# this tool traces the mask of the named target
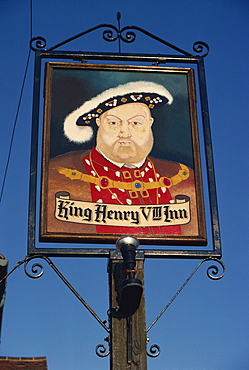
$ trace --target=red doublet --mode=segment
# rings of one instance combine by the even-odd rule
[[[94,148],[93,148],[90,154],[81,160],[87,173],[87,174],[95,177],[100,178],[100,186],[91,183],[91,196],[93,202],[112,204],[136,205],[163,204],[168,204],[172,199],[169,189],[165,187],[158,187],[142,191],[141,183],[158,182],[160,178],[160,175],[155,168],[153,163],[148,157],[140,168],[128,168],[124,166],[120,168],[106,159]],[[98,233],[138,234],[181,235],[181,229],[179,225],[173,226],[139,227],[141,226],[126,227],[114,226],[98,226],[97,224],[96,229]],[[128,190],[120,188],[108,188],[108,182],[110,181],[133,182],[135,181],[134,190]]]

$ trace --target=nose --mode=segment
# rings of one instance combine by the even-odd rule
[[[131,136],[130,129],[128,122],[125,120],[121,122],[120,127],[119,136],[122,137],[129,137]]]

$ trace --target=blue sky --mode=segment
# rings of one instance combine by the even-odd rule
[[[240,0],[211,0],[207,1],[179,0],[173,2],[129,1],[123,2],[113,1],[38,1],[33,1],[32,35],[45,37],[48,47],[101,23],[116,24],[116,12],[122,12],[121,25],[137,25],[187,51],[191,52],[194,41],[205,41],[210,47],[210,53],[205,59],[205,63],[219,211],[223,256],[227,271],[225,277],[217,282],[206,277],[206,266],[202,266],[187,286],[149,333],[150,344],[157,343],[161,348],[161,355],[155,359],[148,358],[148,368],[155,370],[241,370],[249,368],[248,337],[248,249],[247,245],[248,173],[248,121],[249,109],[248,100],[249,82],[247,74],[248,62],[249,2]],[[41,279],[32,280],[25,275],[22,267],[18,269],[8,278],[7,295],[4,311],[0,350],[1,356],[27,357],[47,356],[49,370],[109,369],[109,358],[101,359],[95,355],[95,346],[105,341],[106,333],[44,262],[45,272]],[[32,53],[14,137],[13,146],[0,211],[0,251],[9,261],[9,270],[25,257],[27,250],[27,235],[29,167],[32,100],[33,66],[34,57]],[[0,149],[0,170],[1,182],[4,175],[24,72],[29,50],[30,31],[30,1],[0,0],[0,45],[1,49],[0,70],[0,112],[1,122]],[[145,261],[145,282],[147,325],[149,325],[168,302],[196,266],[197,260],[150,259]],[[98,315],[105,321],[108,308],[108,293],[107,260],[86,258],[52,258],[55,264]],[[104,42],[99,30],[74,42],[68,48],[73,50],[117,52],[117,44]],[[154,41],[138,34],[135,44],[122,46],[122,52],[145,53],[168,53],[168,49]]]

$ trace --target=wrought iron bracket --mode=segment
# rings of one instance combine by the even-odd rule
[[[30,256],[26,257],[23,261],[19,262],[19,266],[24,263],[24,268],[25,274],[29,277],[34,279],[39,278],[43,275],[44,269],[42,265],[38,263],[33,264],[31,268],[32,274],[28,272],[27,267],[28,263],[32,260],[38,258],[44,259],[54,271],[71,291],[98,322],[109,334],[111,330],[105,325],[106,321],[102,321],[99,317],[95,312],[86,302],[73,287],[64,276],[58,269],[51,260],[51,259],[45,256],[39,255]],[[104,344],[97,345],[95,350],[96,354],[100,357],[107,357],[110,353],[110,349],[109,352]],[[109,335],[105,339],[110,346],[109,339]]]
[[[23,260],[18,262],[14,268],[1,279],[0,283],[13,273],[16,269],[22,265],[24,265],[24,270],[26,275],[31,278],[36,279],[41,277],[44,273],[44,267],[39,263],[34,263],[31,267],[31,274],[27,269],[29,262],[37,258],[45,260],[48,264],[78,299],[99,323],[108,333],[108,336],[104,339],[110,347],[110,336],[111,332],[109,328],[105,325],[107,321],[102,321],[99,317],[94,311],[79,294],[57,268],[51,260],[48,256],[36,255],[29,256],[28,254]],[[214,280],[218,280],[224,277],[226,270],[225,264],[217,258],[206,258],[201,261],[198,264],[172,298],[164,308],[155,319],[149,326],[146,331],[146,335],[174,301],[201,266],[205,262],[214,262],[219,265],[212,265],[207,268],[207,275],[210,279]],[[97,345],[95,350],[96,354],[100,357],[107,357],[110,353],[110,348],[108,352],[106,345],[102,344]],[[161,351],[160,346],[156,344],[150,345],[149,351],[147,351],[147,356],[154,358],[159,356]],[[110,315],[112,310],[108,310],[108,318]],[[219,266],[223,270],[219,274]],[[150,340],[147,334],[147,344]]]
[[[31,268],[32,274],[30,274],[27,270],[27,266],[30,261],[36,258],[44,259],[49,265],[65,284],[72,292],[85,307],[99,323],[109,334],[109,328],[106,326],[104,321],[102,321],[94,311],[73,287],[60,271],[58,269],[51,260],[51,259],[45,256],[39,255],[33,255],[35,256],[30,256],[26,257],[23,261],[24,265],[24,270],[27,276],[31,278],[39,278],[43,275],[44,271],[44,269],[42,265],[38,263],[33,264]],[[38,269],[40,269],[40,272],[38,272]]]
[[[37,258],[45,260],[48,264],[65,284],[91,314],[98,322],[108,333],[108,337],[104,339],[109,343],[109,337],[110,329],[105,325],[106,321],[102,321],[92,308],[85,301],[64,276],[58,269],[51,260],[51,259],[45,256],[41,255],[35,255],[29,256],[28,254],[21,262],[20,260],[9,273],[1,279],[0,283],[13,273],[16,269],[22,265],[24,265],[24,271],[27,276],[34,279],[40,278],[44,273],[44,268],[41,263],[34,263],[31,267],[31,274],[27,269],[29,262]],[[96,354],[101,357],[107,357],[110,353],[103,344],[96,345]]]
[[[34,51],[40,51],[38,50],[49,51],[53,51],[71,42],[95,31],[104,28],[102,35],[103,39],[108,42],[113,42],[118,41],[118,52],[121,53],[121,41],[125,43],[132,43],[136,40],[137,36],[135,32],[136,31],[153,39],[158,42],[179,53],[189,57],[192,56],[197,56],[204,57],[208,55],[209,51],[209,47],[207,43],[201,41],[197,41],[193,44],[192,49],[197,54],[192,54],[147,31],[140,27],[131,25],[121,28],[120,24],[121,14],[122,13],[118,12],[116,18],[118,23],[117,27],[111,24],[106,23],[97,25],[97,26],[90,28],[56,44],[46,49],[47,42],[45,38],[41,36],[33,37],[30,41],[30,49]]]
[[[194,275],[204,262],[208,262],[212,261],[218,263],[219,266],[215,265],[212,265],[207,268],[207,272],[206,272],[208,277],[213,280],[218,280],[224,277],[226,270],[225,264],[223,262],[216,258],[206,258],[201,261],[198,264],[176,293],[164,308],[146,330],[147,334],[150,330],[156,323],[169,307],[181,292],[183,289]],[[147,352],[148,357],[156,357],[160,355],[160,348],[157,344],[153,344]],[[219,267],[222,268],[222,272],[219,275]],[[147,335],[147,343],[149,342],[149,338]]]

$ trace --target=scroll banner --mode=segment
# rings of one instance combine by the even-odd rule
[[[190,222],[190,198],[185,195],[177,195],[175,198],[175,203],[166,204],[134,205],[123,205],[99,203],[89,202],[70,199],[70,193],[61,191],[55,194],[56,202],[55,216],[57,220],[93,225],[124,226],[128,227],[135,226],[140,226],[144,227],[153,226],[180,225],[186,224]]]

